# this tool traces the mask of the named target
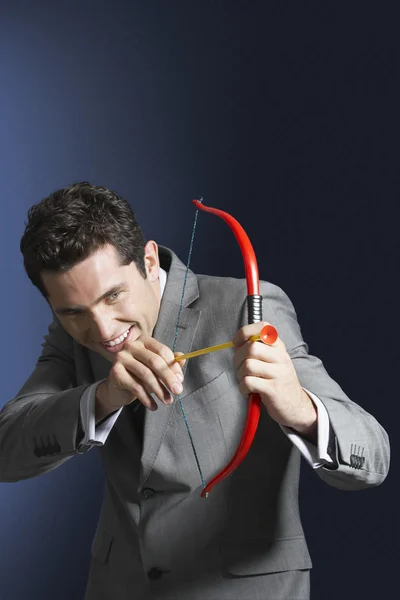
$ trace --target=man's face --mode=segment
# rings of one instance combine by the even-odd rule
[[[106,350],[104,343],[117,339],[129,330],[129,339],[134,340],[143,334],[151,336],[158,317],[160,302],[159,265],[157,244],[150,240],[145,247],[145,265],[148,279],[144,279],[133,261],[129,266],[119,266],[117,253],[113,245],[107,245],[65,273],[42,273],[42,278],[48,294],[48,300],[52,309],[58,317],[64,329],[79,343],[97,352],[113,363],[115,352],[123,349],[119,344]]]

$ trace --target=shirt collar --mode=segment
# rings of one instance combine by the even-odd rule
[[[166,271],[162,268],[160,267],[159,271],[160,289],[160,297],[162,298],[166,283],[167,276]]]

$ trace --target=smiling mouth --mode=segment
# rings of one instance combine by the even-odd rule
[[[130,326],[126,331],[116,338],[109,342],[101,342],[102,345],[108,348],[116,346],[122,343],[128,336],[131,330],[132,326]]]
[[[111,342],[108,343],[100,342],[100,344],[106,351],[110,353],[114,353],[118,352],[123,349],[125,342],[130,340],[132,338],[134,329],[134,324],[120,336]]]

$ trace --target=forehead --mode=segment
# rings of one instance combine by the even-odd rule
[[[49,296],[50,303],[56,306],[81,305],[89,305],[109,288],[127,278],[128,272],[132,274],[132,268],[136,265],[121,266],[119,265],[117,252],[113,246],[108,245],[94,253],[86,259],[73,267],[69,271],[61,273],[43,273],[42,278]]]

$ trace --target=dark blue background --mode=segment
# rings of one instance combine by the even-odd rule
[[[191,199],[203,194],[204,202],[232,213],[246,229],[255,247],[262,277],[284,288],[294,303],[306,342],[349,396],[377,417],[391,437],[393,461],[390,475],[382,487],[355,493],[339,491],[323,483],[304,462],[302,470],[301,512],[313,561],[312,594],[315,599],[372,599],[392,596],[397,584],[398,511],[395,497],[398,402],[398,301],[395,282],[398,274],[399,124],[399,53],[397,3],[264,1],[30,2],[2,1],[0,10],[1,110],[1,180],[0,245],[2,338],[0,406],[13,397],[33,370],[52,314],[23,271],[19,245],[28,208],[55,189],[82,180],[113,188],[129,199],[148,238],[169,246],[186,262],[194,211]],[[0,486],[0,600],[82,599],[89,565],[91,543],[101,503],[103,476],[98,455],[93,451],[42,477]],[[242,257],[231,232],[221,220],[201,213],[191,267],[200,272],[242,277]]]

